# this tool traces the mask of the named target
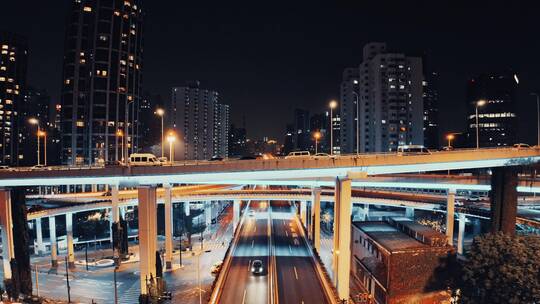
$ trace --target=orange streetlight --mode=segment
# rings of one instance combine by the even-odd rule
[[[34,117],[28,119],[28,121],[29,123],[37,126],[37,164],[39,167],[40,163],[40,137],[39,135],[41,131],[39,121],[37,118],[32,118]]]
[[[446,137],[448,141],[448,146],[450,150],[452,148],[451,143],[451,142],[455,137],[455,135],[453,134],[448,134]]]
[[[333,109],[335,109],[336,108],[338,104],[337,101],[333,100],[332,99],[329,103],[330,113],[330,151],[330,155],[333,155]]]
[[[161,156],[163,159],[164,155],[164,120],[165,110],[162,108],[157,108],[155,112],[155,114],[161,117]]]
[[[479,123],[478,112],[478,108],[484,106],[487,102],[487,101],[483,99],[476,101],[475,107],[476,113],[475,117],[476,121],[476,148],[479,149]]]
[[[173,131],[169,131],[167,136],[167,140],[169,144],[170,151],[170,161],[171,165],[173,164],[174,160],[174,143],[176,140],[176,135]]]
[[[313,136],[315,140],[315,154],[319,153],[318,152],[318,141],[321,137],[321,133],[318,131],[316,131],[313,135]]]
[[[116,136],[121,138],[122,152],[121,150],[122,155],[121,160],[124,161],[125,150],[124,139],[124,132],[120,129],[119,128],[116,132]],[[117,146],[118,148],[118,145]]]
[[[39,137],[44,137],[44,165],[47,166],[47,133],[45,131],[40,130],[37,134],[39,140]]]

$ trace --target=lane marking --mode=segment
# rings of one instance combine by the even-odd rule
[[[292,249],[290,245],[291,244],[288,245],[290,252],[291,253],[292,253]]]
[[[247,289],[245,289],[243,295],[242,304],[245,304],[245,301]]]
[[[296,279],[297,281],[298,279],[298,275],[297,271],[296,266],[293,266]]]
[[[249,259],[248,264],[248,272],[250,272],[251,259],[250,261]]]
[[[254,245],[254,240],[252,240],[251,248],[252,247],[253,249]]]

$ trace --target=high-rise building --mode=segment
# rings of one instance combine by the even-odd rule
[[[134,139],[137,140],[136,145],[142,151],[149,152],[153,152],[157,155],[161,156],[161,118],[155,114],[156,108],[163,108],[164,106],[163,100],[159,94],[155,94],[145,93],[141,101],[139,112],[139,120],[137,125],[139,137]],[[157,147],[156,151],[152,150]],[[168,116],[168,113],[164,114]]]
[[[294,109],[294,134],[295,138],[294,143],[294,150],[308,150],[311,143],[310,124],[310,116],[308,110],[300,109]]]
[[[28,57],[28,43],[26,38],[16,34],[0,31],[0,134],[0,165],[17,165],[19,155],[19,128],[24,122],[24,117],[20,115],[20,110],[23,99],[23,95],[26,85],[27,57]]]
[[[467,87],[467,102],[468,112],[467,121],[468,135],[467,135],[469,147],[476,147],[477,118],[478,120],[478,142],[480,147],[488,147],[507,146],[515,144],[517,140],[516,92],[518,84],[517,75],[509,73],[501,74],[483,74],[469,80]],[[478,111],[478,117],[475,115]]]
[[[71,1],[66,31],[61,101],[62,117],[62,158],[64,164],[90,164],[102,160],[121,160],[137,149],[136,143],[138,114],[142,92],[143,16],[141,5],[142,0],[79,0]]]
[[[423,108],[424,116],[424,146],[431,149],[438,149],[439,147],[438,121],[439,117],[438,96],[438,74],[435,72],[424,72],[425,79],[423,82],[423,96],[424,104]]]
[[[238,128],[232,123],[230,127],[229,139],[228,144],[229,142],[229,157],[239,157],[243,156],[247,154],[246,142],[247,138],[246,130],[244,127]]]
[[[38,131],[36,125],[31,125],[28,121],[29,118],[35,118],[39,123],[39,127],[41,131],[45,132],[47,137],[40,135],[40,147],[41,151],[40,158],[41,163],[45,164],[45,155],[44,151],[46,145],[47,147],[47,152],[52,152],[51,150],[57,153],[48,153],[47,154],[47,164],[58,163],[58,154],[55,146],[56,142],[55,134],[53,130],[53,123],[50,119],[50,113],[51,99],[49,95],[46,91],[38,89],[28,86],[24,92],[22,101],[19,108],[19,114],[22,120],[26,117],[27,121],[22,121],[18,129],[19,147],[20,147],[18,155],[19,165],[24,166],[29,166],[37,164],[37,139]],[[47,145],[44,144],[45,139],[47,139]]]
[[[340,87],[341,104],[340,109],[341,126],[340,135],[340,147],[342,153],[353,153],[357,151],[357,146],[360,147],[357,143],[357,132],[358,128],[357,115],[359,112],[359,70],[356,68],[346,68],[343,73],[343,78]]]
[[[315,152],[315,141],[313,135],[316,131],[320,133],[320,138],[318,141],[318,147],[317,151],[324,152],[328,152],[329,150],[330,137],[329,132],[330,121],[329,118],[329,113],[327,110],[326,112],[312,115],[310,119],[310,129],[312,133],[312,139],[311,137],[312,144],[312,148],[309,150]]]
[[[399,145],[423,145],[424,141],[423,130],[424,126],[423,117],[423,89],[422,84],[423,78],[422,59],[418,57],[410,57],[402,53],[388,52],[385,43],[369,43],[363,49],[363,61],[360,65],[359,73],[360,111],[360,152],[372,152],[395,151]],[[348,130],[355,128],[350,124],[354,122],[348,119],[342,129]],[[348,99],[348,109],[352,108],[353,100]]]
[[[197,81],[187,83],[185,87],[173,87],[172,92],[171,106],[166,109],[166,113],[171,113],[169,116],[170,125],[179,132],[179,142],[176,146],[175,155],[175,159],[186,160],[202,160],[209,159],[215,156],[222,157],[227,157],[228,149],[228,132],[229,114],[228,107],[219,103],[219,96],[218,92],[200,88],[200,83]]]

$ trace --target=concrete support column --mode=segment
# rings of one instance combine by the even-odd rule
[[[235,230],[238,224],[240,219],[241,201],[242,200],[235,200],[233,203],[233,231]]]
[[[306,216],[307,218],[306,211],[306,201],[300,201],[300,215],[301,223],[305,226],[303,227],[307,227],[306,222]]]
[[[455,198],[456,190],[454,189],[448,189],[447,194],[447,200],[446,227],[446,232],[447,240],[449,245],[453,245],[454,222],[454,216]]]
[[[110,238],[111,244],[113,241],[113,230],[112,228],[114,223],[118,223],[119,221],[119,207],[118,209],[119,201],[119,192],[118,185],[112,185],[111,190],[111,203],[112,207],[111,207],[110,228]]]
[[[502,232],[509,235],[514,235],[515,231],[517,210],[517,196],[518,172],[517,168],[511,167],[492,168],[490,199],[491,203],[491,230],[493,233],[501,231]]]
[[[414,208],[410,207],[407,207],[405,210],[405,216],[408,218],[410,218],[414,220],[414,215],[415,211]]]
[[[459,214],[458,231],[457,250],[458,254],[463,255],[464,238],[465,226],[466,222],[466,218],[465,214],[461,213]]]
[[[341,300],[348,301],[349,297],[350,263],[351,254],[350,250],[351,234],[351,213],[352,209],[351,196],[351,180],[346,178],[341,179],[337,177],[336,181],[334,207],[334,230],[333,273],[334,282],[338,292],[338,296]]]
[[[73,215],[71,212],[67,212],[65,216],[66,216],[66,237],[67,247],[68,261],[68,265],[70,268],[74,268],[75,266],[74,246],[73,241]]]
[[[91,187],[91,191],[93,192],[97,192],[98,190],[97,184],[92,184]]]
[[[52,267],[56,267],[58,266],[57,255],[57,246],[56,231],[55,216],[51,216],[50,218],[49,216],[49,224],[50,238],[51,258],[51,263]]]
[[[0,189],[0,223],[2,242],[2,250],[3,268],[4,280],[12,279],[12,272],[10,262],[14,257],[13,228],[11,202],[11,195],[10,191],[5,189]]]
[[[36,232],[36,239],[35,254],[37,255],[41,255],[44,251],[43,245],[42,226],[41,218],[36,218],[35,222]]]
[[[140,186],[138,189],[138,197],[139,219],[138,223],[140,262],[140,290],[142,295],[147,295],[148,293],[147,285],[154,284],[150,280],[151,277],[156,278],[156,261],[157,239],[157,213],[156,188],[148,186]]]
[[[168,184],[164,185],[164,198],[165,220],[165,257],[166,269],[172,269],[173,242],[173,214],[172,203],[171,186]]]
[[[321,214],[320,216],[321,208],[320,200],[321,196],[321,188],[314,188],[312,195],[312,206],[313,228],[312,236],[313,240],[313,245],[318,254],[320,253],[320,249],[321,237],[320,232]]]

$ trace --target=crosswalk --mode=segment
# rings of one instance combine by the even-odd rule
[[[139,302],[140,288],[139,282],[134,282],[132,286],[125,291],[120,294],[119,295],[119,303],[122,304],[130,304],[137,303]]]

